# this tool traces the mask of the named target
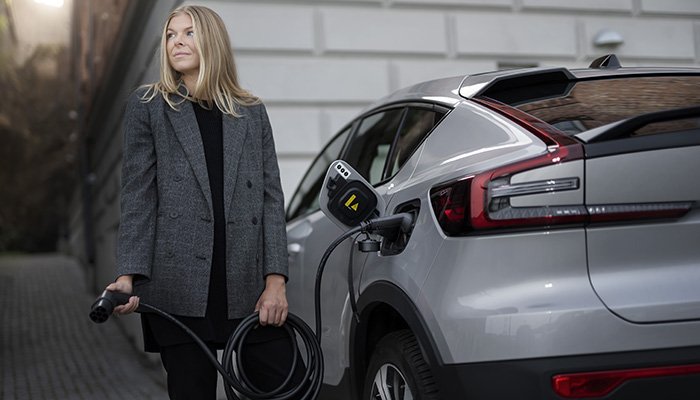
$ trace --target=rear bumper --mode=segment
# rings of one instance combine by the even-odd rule
[[[564,399],[553,392],[552,385],[552,377],[561,374],[684,365],[693,364],[700,364],[700,346],[671,349],[549,358],[438,366],[433,369],[443,398],[452,399],[460,398],[473,400],[482,399],[515,399],[524,400],[528,399],[559,400]],[[610,400],[635,399],[661,399],[700,398],[700,374],[628,380],[605,396],[593,398]]]

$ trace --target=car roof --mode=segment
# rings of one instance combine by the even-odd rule
[[[684,67],[613,67],[570,69],[562,67],[539,67],[533,68],[499,71],[437,79],[419,83],[399,90],[373,103],[367,110],[373,109],[394,103],[410,101],[427,101],[452,106],[463,100],[483,95],[487,96],[491,92],[523,86],[535,85],[539,82],[546,83],[556,82],[569,83],[583,79],[596,79],[629,76],[654,75],[700,75],[700,68]]]

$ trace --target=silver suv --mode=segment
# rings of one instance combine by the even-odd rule
[[[287,213],[290,264],[289,309],[314,327],[314,287],[317,267],[326,248],[344,232],[319,210],[319,196],[328,165],[341,158],[365,178],[385,203],[384,216],[404,212],[415,215],[411,232],[381,239],[380,251],[364,253],[348,239],[329,258],[321,288],[325,371],[323,399],[671,399],[700,397],[700,69],[668,68],[622,68],[613,55],[595,61],[589,69],[537,68],[440,79],[405,88],[377,102],[339,132],[314,161],[290,201]],[[348,288],[348,262],[351,266],[359,319],[354,319]]]

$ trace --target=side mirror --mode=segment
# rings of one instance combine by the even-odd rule
[[[320,208],[326,216],[343,229],[352,228],[371,218],[381,217],[385,206],[384,200],[364,178],[344,161],[336,160],[330,166],[324,180],[319,197]]]

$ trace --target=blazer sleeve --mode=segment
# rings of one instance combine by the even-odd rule
[[[263,220],[263,277],[272,274],[281,274],[288,280],[288,260],[286,226],[284,207],[284,195],[281,187],[278,163],[271,126],[265,107],[261,105],[261,113],[264,189]]]
[[[120,209],[120,222],[117,247],[117,277],[126,274],[134,274],[134,284],[142,283],[150,279],[155,245],[155,236],[158,201],[156,175],[156,152],[148,105],[142,102],[141,98],[145,92],[143,88],[132,93],[127,103],[124,126],[124,133]]]

